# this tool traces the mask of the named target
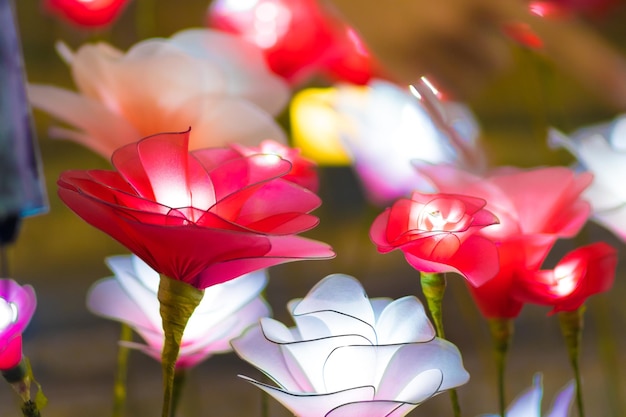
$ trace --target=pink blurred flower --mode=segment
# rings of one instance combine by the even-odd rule
[[[50,12],[75,25],[87,27],[102,27],[110,25],[113,21],[117,19],[129,2],[129,0],[44,0],[44,7]]]
[[[159,273],[201,289],[232,279],[249,272],[285,262],[308,258],[328,258],[335,255],[328,245],[294,235],[316,226],[319,220],[308,213],[320,205],[320,199],[313,193],[281,177],[291,172],[291,164],[277,155],[259,154],[242,157],[230,148],[209,148],[188,153],[189,132],[154,135],[119,149],[113,154],[112,162],[117,171],[92,170],[86,171],[65,171],[58,180],[59,197],[85,221],[111,235]]]
[[[428,166],[424,164],[416,168],[424,175],[428,177],[440,193],[461,193],[484,199],[487,203],[485,207],[499,219],[499,224],[479,230],[478,234],[489,239],[497,245],[500,268],[496,276],[480,287],[469,287],[483,314],[490,318],[512,318],[518,315],[522,307],[522,302],[513,297],[515,280],[529,271],[538,270],[557,239],[575,236],[585,223],[590,213],[590,205],[580,197],[593,178],[589,173],[576,174],[573,170],[563,167],[538,168],[527,170],[511,167],[500,168],[482,177],[450,166]]]
[[[29,323],[36,308],[36,297],[33,288],[29,285],[22,286],[10,279],[0,279],[0,371],[7,371],[17,366],[20,362],[22,358],[22,334]]]
[[[324,73],[337,80],[360,84],[366,83],[372,75],[374,66],[370,54],[354,30],[344,22],[328,13],[319,5],[317,0],[256,0],[244,2],[237,0],[217,0],[212,2],[207,13],[207,22],[209,26],[238,35],[263,49],[268,63],[274,72],[282,76],[292,84],[297,84],[318,73]]]
[[[421,194],[415,191],[409,199],[400,199],[374,220],[370,232],[370,236],[380,252],[384,253],[396,249],[402,250],[408,262],[416,269],[423,272],[457,272],[464,276],[473,286],[481,286],[498,272],[498,259],[496,247],[489,239],[480,236],[476,233],[484,227],[495,224],[499,221],[493,214],[483,208],[486,203],[482,199],[460,195],[446,194]],[[475,261],[480,256],[481,262]]]
[[[266,271],[256,271],[230,281],[207,288],[201,301],[189,319],[183,335],[180,353],[175,366],[182,368],[192,367],[214,354],[231,351],[230,340],[238,336],[248,327],[257,323],[259,319],[270,314],[270,308],[260,295],[267,282]],[[128,346],[139,349],[160,361],[164,337],[157,295],[159,283],[159,274],[135,256],[115,256],[107,259],[107,264],[116,276],[99,281],[91,287],[87,299],[88,308],[96,314],[128,324],[143,338],[146,344],[132,343]]]
[[[196,29],[179,32],[168,39],[149,39],[135,45],[126,54],[104,43],[82,45],[74,54],[62,43],[58,49],[71,68],[73,77],[79,93],[48,85],[30,85],[28,91],[32,105],[49,113],[77,129],[55,128],[51,130],[51,136],[71,139],[109,158],[115,149],[144,137],[162,132],[183,131],[193,126],[190,149],[220,146],[233,142],[255,145],[266,138],[286,142],[284,133],[273,118],[287,103],[289,92],[287,85],[267,68],[260,50],[237,37],[216,31]]]
[[[335,273],[323,279],[302,299],[293,300],[287,305],[297,327],[288,328],[278,321],[268,318],[261,319],[259,326],[252,327],[232,343],[235,351],[239,356],[265,373],[277,385],[272,385],[243,377],[250,382],[274,397],[298,417],[337,417],[341,416],[402,417],[423,402],[442,392],[464,384],[469,380],[469,375],[463,366],[461,355],[455,345],[437,337],[420,301],[416,297],[408,296],[396,300],[382,299],[369,299],[358,281],[352,277]]]
[[[572,17],[578,14],[596,17],[604,15],[611,9],[617,6],[623,0],[534,0],[529,3],[529,8],[532,13],[541,17],[554,18],[561,18]]]
[[[520,301],[546,305],[553,307],[552,313],[577,310],[586,300],[591,295],[609,290],[613,284],[617,262],[617,251],[609,245],[603,242],[599,242],[579,248],[569,253],[558,263],[554,269],[546,270],[529,271],[519,279],[515,295]]]

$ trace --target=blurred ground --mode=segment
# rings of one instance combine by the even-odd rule
[[[86,291],[95,280],[111,275],[103,263],[104,257],[127,252],[104,234],[88,226],[58,201],[55,183],[61,170],[108,167],[107,161],[71,143],[49,140],[45,132],[53,122],[45,113],[35,113],[51,203],[49,214],[25,220],[18,243],[9,250],[11,277],[36,287],[40,306],[25,336],[25,350],[50,402],[45,417],[110,416],[118,324],[92,316],[83,305]],[[543,165],[570,163],[568,154],[548,150],[543,136],[549,123],[565,131],[614,116],[569,80],[557,75],[545,61],[519,50],[516,70],[499,81],[472,105],[485,130],[485,138],[492,164]],[[303,296],[320,278],[339,271],[360,278],[370,297],[420,294],[417,276],[398,252],[380,256],[367,237],[369,225],[380,209],[367,206],[349,169],[327,168],[321,171],[323,207],[317,211],[322,224],[307,235],[330,243],[339,254],[335,260],[295,263],[273,268],[267,294],[278,319],[288,320],[284,304],[290,299]],[[107,33],[83,33],[42,14],[38,2],[27,0],[17,3],[28,76],[33,82],[72,86],[69,73],[54,51],[54,42],[59,38],[75,48],[86,40],[104,37],[117,46],[124,49],[144,35],[169,35],[182,28],[202,25],[206,2],[197,0],[182,2],[156,1],[156,27],[135,25],[136,8],[146,0],[132,3],[120,21]],[[613,292],[593,298],[588,304],[582,354],[582,366],[588,415],[598,417],[622,417],[626,415],[626,294],[626,266],[621,263]],[[459,277],[451,277],[445,304],[445,321],[449,338],[460,348],[472,381],[458,391],[466,417],[497,410],[488,333]],[[526,307],[516,325],[516,334],[509,358],[508,391],[509,399],[530,385],[534,372],[544,372],[546,406],[555,392],[572,378],[555,317],[547,317],[545,308]],[[235,377],[239,372],[258,378],[259,374],[230,353],[209,359],[191,372],[181,407],[180,416],[259,416],[260,392]],[[127,416],[159,416],[161,388],[159,363],[136,352],[130,358]],[[590,224],[575,242],[566,242],[555,249],[555,259],[577,244],[604,239],[616,246],[624,257],[624,245],[596,225]],[[623,8],[600,24],[603,33],[623,48],[626,41],[625,12]],[[417,408],[411,416],[451,416],[447,395],[442,395]],[[16,397],[7,386],[0,389],[0,417],[18,416]],[[290,414],[271,400],[271,417]]]

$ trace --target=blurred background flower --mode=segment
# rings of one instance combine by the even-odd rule
[[[237,354],[269,376],[278,387],[245,378],[274,397],[299,417],[314,417],[348,415],[388,416],[401,417],[423,402],[439,393],[466,383],[469,377],[463,366],[459,350],[450,342],[437,338],[420,302],[415,297],[409,296],[393,301],[386,299],[368,299],[360,283],[351,276],[336,274],[323,278],[303,299],[293,300],[287,305],[297,326],[290,329],[274,319],[262,319],[260,325],[250,329],[240,338],[233,341],[233,347]]]
[[[184,332],[179,356],[176,366],[182,368],[192,367],[214,354],[231,351],[230,340],[238,336],[248,327],[257,323],[260,318],[270,315],[270,308],[261,295],[267,281],[266,271],[261,270],[243,276],[234,280],[207,288],[201,301],[190,318]],[[139,349],[160,361],[163,344],[163,332],[157,294],[159,283],[159,274],[138,258],[138,256],[116,256],[107,259],[107,264],[116,276],[99,281],[93,285],[87,297],[88,308],[95,314],[128,324],[141,336],[145,344],[131,343],[126,345]]]
[[[85,44],[74,53],[62,43],[57,46],[62,57],[70,67],[78,92],[54,86],[33,84],[29,86],[28,93],[32,105],[73,126],[76,130],[58,127],[51,129],[50,136],[58,138],[68,138],[88,147],[108,159],[115,149],[144,137],[163,132],[183,131],[192,126],[191,149],[223,145],[230,142],[256,144],[265,139],[285,141],[285,134],[273,118],[286,104],[289,97],[289,89],[283,81],[269,71],[259,50],[254,46],[229,34],[203,29],[184,30],[167,39],[156,38],[141,41],[125,53],[105,43]]]
[[[97,27],[105,27],[111,24],[116,20],[126,7],[130,0],[44,0],[43,5],[46,10],[72,24],[82,27],[90,28]]]
[[[10,370],[18,365],[22,359],[22,334],[28,325],[36,309],[36,297],[33,288],[29,285],[21,286],[12,279],[0,279],[0,371],[5,371]]]
[[[435,164],[448,163],[479,172],[485,168],[485,156],[479,145],[479,127],[470,110],[462,104],[439,99],[433,92],[421,90],[424,94],[418,98],[408,90],[386,81],[375,79],[366,86],[341,84],[328,88],[309,88],[296,93],[290,108],[294,144],[303,149],[303,153],[323,165],[352,164],[370,201],[376,204],[385,205],[400,197],[407,197],[413,190],[432,191],[430,184],[412,165],[412,160],[420,160]]]
[[[578,169],[585,170],[593,173],[593,181],[584,194],[592,206],[593,214],[593,219],[614,233],[622,240],[626,242],[626,188],[622,185],[626,176],[626,116],[622,115],[609,122],[580,128],[568,136],[554,129],[550,130],[549,139],[550,146],[565,148],[576,157],[579,165]]]
[[[359,38],[357,32],[343,21],[325,11],[317,0],[254,0],[250,1],[228,0],[212,1],[207,12],[207,22],[209,26],[237,35],[258,46],[263,50],[270,68],[292,84],[299,84],[316,75],[325,75],[331,79],[360,84],[366,83],[372,75],[375,66],[365,46]]]
[[[542,374],[536,374],[533,379],[533,384],[531,388],[519,395],[506,411],[505,417],[540,417],[543,415],[546,417],[568,417],[572,402],[575,388],[574,383],[570,383],[557,393],[550,411],[546,414],[542,414],[541,409],[543,393]],[[486,414],[481,417],[500,417],[495,414]]]

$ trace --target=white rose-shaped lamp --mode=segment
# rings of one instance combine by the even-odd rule
[[[202,300],[190,318],[183,335],[179,356],[176,366],[180,368],[191,367],[215,353],[229,352],[231,339],[241,335],[246,328],[258,322],[259,318],[270,315],[270,309],[260,294],[267,284],[267,276],[263,269],[230,281],[207,288]],[[137,348],[160,361],[164,338],[157,294],[159,282],[159,274],[137,257],[133,255],[109,257],[106,262],[116,276],[101,280],[94,284],[88,293],[87,302],[88,308],[95,314],[128,324],[143,338],[146,344],[128,343],[132,347]]]
[[[261,319],[260,325],[251,328],[232,342],[234,352],[270,377],[277,386],[268,385],[249,378],[243,377],[271,395],[299,417],[349,416],[396,417],[402,416],[424,401],[441,392],[466,383],[470,377],[463,366],[459,350],[450,342],[437,338],[419,300],[411,296],[392,301],[388,299],[369,299],[360,283],[351,276],[336,274],[324,278],[302,299],[291,301],[288,306],[297,327],[289,328],[270,318]]]
[[[221,146],[235,142],[253,146],[266,139],[273,139],[285,143],[285,135],[273,118],[287,103],[290,93],[286,83],[270,71],[259,48],[235,36],[208,29],[189,29],[178,33],[167,39],[155,38],[139,42],[125,53],[105,43],[85,44],[74,53],[62,43],[57,49],[70,67],[78,92],[49,85],[29,85],[28,90],[29,99],[34,107],[45,111],[76,129],[54,127],[49,134],[54,137],[71,139],[101,154],[108,159],[115,149],[144,137],[163,132],[179,132],[192,128],[190,145],[191,149]]]
[[[577,159],[582,169],[593,173],[594,179],[590,187],[586,189],[583,195],[592,205],[593,213],[593,220],[610,230],[622,240],[626,242],[626,188],[623,183],[626,178],[626,114],[615,119],[611,122],[582,128],[568,136],[556,130],[551,130],[549,134],[549,144],[555,147],[560,146],[570,151]]]

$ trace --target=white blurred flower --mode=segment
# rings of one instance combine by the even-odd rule
[[[549,143],[555,147],[561,146],[570,151],[578,160],[580,168],[593,173],[594,179],[590,187],[582,195],[591,203],[593,210],[593,219],[610,230],[626,242],[626,188],[624,184],[626,177],[626,114],[610,122],[580,129],[568,136],[556,130],[551,130],[549,134]]]
[[[447,341],[437,338],[420,302],[416,297],[406,297],[393,301],[386,299],[368,299],[358,280],[346,275],[336,274],[325,278],[312,289],[305,298],[291,301],[288,307],[296,324],[295,328],[288,328],[278,321],[267,318],[232,342],[235,352],[269,376],[278,386],[272,386],[244,377],[252,383],[267,392],[300,417],[330,417],[351,415],[401,417],[424,401],[441,392],[466,383],[470,377],[463,367],[459,350]]]
[[[230,341],[241,334],[246,328],[258,322],[260,318],[270,315],[270,309],[260,294],[267,282],[266,272],[262,270],[244,275],[234,280],[209,287],[205,290],[203,299],[190,318],[183,335],[177,367],[191,367],[215,353],[227,352],[231,350]],[[160,361],[164,338],[157,294],[159,283],[159,274],[137,257],[133,255],[107,258],[107,264],[114,273],[114,277],[100,280],[91,287],[87,299],[88,308],[95,314],[126,323],[134,329],[144,340],[147,344],[129,343],[130,346],[141,350]]]
[[[287,84],[269,70],[260,49],[232,35],[206,29],[193,29],[180,32],[167,39],[155,38],[140,42],[125,53],[105,43],[85,44],[74,53],[64,44],[57,45],[59,52],[70,67],[78,93],[50,85],[29,85],[28,92],[32,105],[73,126],[76,130],[58,127],[51,130],[51,136],[71,139],[86,146],[108,158],[115,149],[146,136],[164,132],[180,132],[192,127],[190,148],[195,149],[222,145],[232,142],[254,145],[265,139],[272,139],[285,142],[285,135],[273,118],[287,103],[290,94]]]
[[[296,96],[291,108],[296,144],[303,148],[305,155],[315,159],[317,151],[308,152],[307,147],[321,146],[323,157],[335,156],[338,151],[337,141],[346,154],[344,157],[353,164],[363,184],[369,199],[375,203],[384,205],[415,190],[426,192],[433,191],[431,186],[412,166],[413,159],[435,164],[444,163],[480,171],[484,166],[484,156],[478,145],[479,127],[470,110],[462,104],[442,101],[424,85],[420,87],[419,99],[406,89],[382,80],[374,80],[367,86],[341,84],[326,90],[305,90]]]
[[[542,417],[541,406],[543,392],[541,374],[536,374],[533,380],[533,386],[518,397],[511,405],[506,412],[505,417]],[[556,396],[551,411],[544,417],[568,417],[575,390],[575,384],[572,382],[562,389]],[[495,414],[488,414],[481,417],[500,417]]]

